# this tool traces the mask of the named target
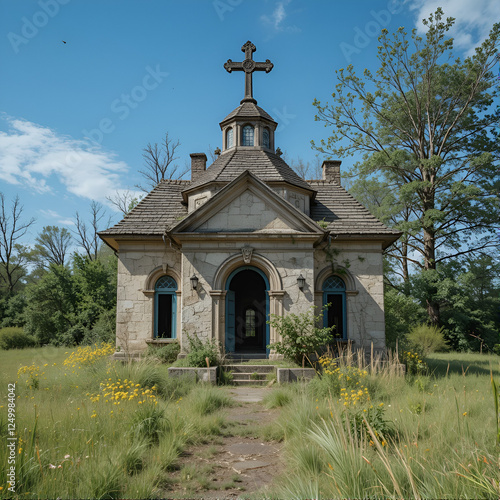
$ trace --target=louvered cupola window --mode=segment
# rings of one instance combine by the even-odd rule
[[[269,130],[268,128],[264,128],[263,131],[263,147],[270,149],[270,135]]]
[[[233,128],[229,128],[226,133],[226,149],[232,148],[234,145],[234,133]]]
[[[243,127],[242,134],[242,145],[245,146],[253,146],[254,144],[254,128],[249,125],[245,125],[247,126]]]

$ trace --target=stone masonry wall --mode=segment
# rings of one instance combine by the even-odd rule
[[[181,259],[179,253],[168,248],[162,243],[121,245],[119,254],[117,284],[117,349],[131,353],[138,353],[144,351],[147,346],[145,341],[152,339],[154,318],[153,313],[154,295],[143,293],[146,281],[151,272],[164,265],[180,274]],[[182,284],[176,279],[179,289]]]
[[[337,274],[346,281],[348,292],[346,297],[347,319],[347,338],[354,341],[354,348],[370,348],[372,342],[376,350],[385,349],[385,330],[382,250],[380,244],[359,242],[345,243],[340,242],[334,244],[335,251],[333,255],[333,260],[338,268],[345,269]],[[332,269],[332,261],[327,259],[327,254],[321,250],[317,250],[315,257],[315,270],[316,276],[326,269]],[[354,281],[355,293],[349,293],[349,286],[343,272],[349,273]],[[316,306],[322,307],[322,295],[321,291],[322,283],[317,283]]]

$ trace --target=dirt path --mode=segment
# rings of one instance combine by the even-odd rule
[[[262,496],[275,477],[282,472],[281,451],[282,443],[266,442],[255,436],[259,427],[269,424],[277,417],[279,411],[265,409],[261,401],[269,388],[256,388],[236,387],[230,391],[237,404],[228,409],[226,419],[228,425],[223,436],[218,437],[215,442],[189,448],[179,459],[179,470],[172,474],[173,481],[170,491],[165,491],[166,497],[173,498],[235,499],[262,492]]]

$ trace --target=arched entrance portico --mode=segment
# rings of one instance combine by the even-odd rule
[[[267,346],[270,340],[269,335],[269,326],[267,322],[269,311],[269,280],[261,270],[252,266],[241,266],[236,269],[228,276],[225,287],[226,293],[226,314],[225,345],[227,352],[238,353],[267,353]]]

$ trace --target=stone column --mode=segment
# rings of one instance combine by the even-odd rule
[[[256,123],[254,129],[254,146],[262,146],[261,133],[261,128],[259,123]]]
[[[241,144],[241,126],[240,124],[236,124],[234,134],[235,132],[235,136],[233,137],[235,146],[240,146]]]
[[[286,292],[283,290],[269,290],[268,293],[270,298],[270,302],[269,313],[278,316],[283,316],[283,299]],[[274,327],[270,326],[270,344],[281,341],[281,338],[279,338]]]
[[[208,293],[212,296],[212,338],[213,338],[222,345],[223,349],[225,346],[225,298],[228,291],[218,290],[212,290]]]

